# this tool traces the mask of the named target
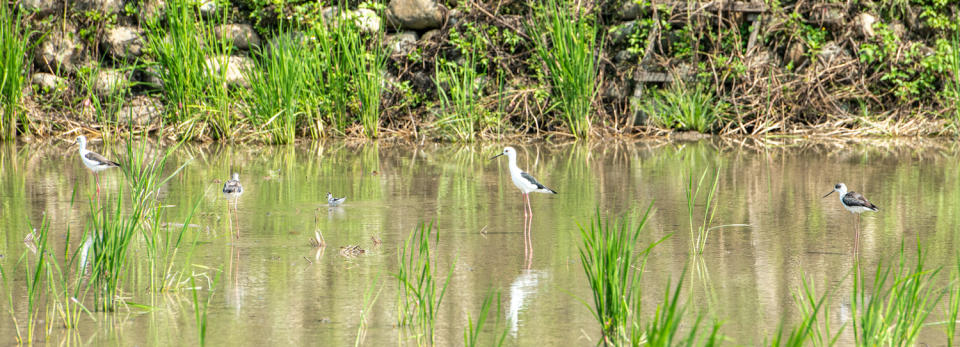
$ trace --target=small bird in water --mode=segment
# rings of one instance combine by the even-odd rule
[[[99,154],[86,149],[87,140],[85,136],[78,136],[75,141],[79,147],[79,153],[82,161],[86,167],[94,173],[96,184],[96,191],[98,198],[100,193],[99,177],[98,172],[115,167],[121,167],[119,163],[112,161]]]
[[[857,252],[859,244],[859,234],[860,214],[864,212],[870,211],[874,212],[879,211],[879,208],[865,198],[862,194],[848,190],[844,183],[837,183],[832,191],[823,196],[823,199],[835,192],[838,193],[840,201],[843,207],[850,212],[857,214],[856,233],[856,242],[854,248],[854,252]]]
[[[342,197],[336,198],[331,194],[333,193],[328,192],[327,195],[328,205],[331,207],[335,207],[340,205],[346,201],[346,197]]]
[[[239,174],[235,172],[236,173],[232,173],[231,179],[224,183],[222,191],[225,198],[230,199],[234,199],[236,204],[236,200],[241,196],[243,192],[243,188],[239,180]]]

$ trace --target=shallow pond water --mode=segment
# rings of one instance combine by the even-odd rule
[[[524,256],[522,198],[510,180],[506,158],[490,161],[504,144],[473,145],[427,144],[423,145],[315,143],[281,147],[185,146],[176,151],[167,170],[185,163],[185,168],[159,192],[169,223],[182,223],[198,205],[187,234],[198,239],[191,253],[177,255],[180,272],[219,274],[208,309],[207,342],[213,345],[349,345],[355,343],[366,290],[380,288],[367,318],[365,345],[384,345],[411,340],[397,326],[397,251],[418,223],[435,221],[440,239],[434,250],[438,277],[453,266],[449,288],[442,304],[436,333],[438,345],[460,345],[468,312],[475,318],[485,294],[499,292],[498,328],[487,328],[483,339],[506,329],[508,345],[594,345],[599,337],[598,326],[584,302],[592,302],[578,254],[579,228],[595,215],[637,217],[652,202],[653,213],[643,233],[644,243],[671,236],[652,251],[644,277],[644,304],[651,316],[667,284],[688,269],[684,299],[690,311],[723,321],[720,331],[731,345],[758,345],[774,334],[781,321],[799,314],[793,295],[807,275],[821,292],[830,288],[828,313],[837,326],[847,324],[840,344],[850,345],[850,280],[855,216],[843,210],[835,195],[821,199],[838,181],[865,195],[882,210],[862,216],[861,263],[870,273],[880,261],[894,261],[902,245],[912,255],[918,242],[924,246],[929,266],[952,266],[960,223],[960,160],[956,144],[906,140],[813,143],[702,140],[698,142],[643,142],[604,144],[517,144],[519,165],[559,195],[532,194],[534,252],[530,261]],[[57,253],[80,244],[65,237],[68,228],[75,234],[86,226],[95,189],[93,177],[81,164],[74,146],[64,143],[0,146],[0,264],[10,270],[25,250],[23,237],[46,216],[51,222],[50,241]],[[76,332],[54,327],[51,343],[142,345],[194,345],[198,338],[190,289],[161,293],[130,293],[126,300],[137,305],[123,306],[114,312],[84,315]],[[689,176],[719,172],[715,225],[738,225],[712,229],[701,262],[690,262],[691,238],[683,188]],[[238,171],[246,192],[238,199],[236,222],[219,190],[232,171]],[[123,174],[116,170],[101,174],[102,198],[128,193]],[[25,297],[22,271],[11,274],[12,300],[20,318]],[[932,345],[943,343],[942,326],[929,326],[919,341]],[[0,315],[0,334],[7,343],[17,334],[11,317]],[[321,230],[329,246],[319,251],[308,243],[315,229]],[[90,148],[110,156],[122,155],[121,147],[92,143]],[[326,206],[326,192],[349,199],[336,209]],[[365,255],[343,256],[339,247],[354,245],[366,250]],[[2,312],[7,312],[8,293],[3,291]],[[141,254],[135,244],[130,252],[135,259]],[[239,230],[240,239],[231,238],[231,228]],[[197,286],[207,288],[206,280],[199,277]],[[142,285],[133,279],[127,291]],[[694,215],[703,217],[702,202]]]

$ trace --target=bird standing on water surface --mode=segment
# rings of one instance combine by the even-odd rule
[[[859,234],[860,214],[864,212],[870,211],[874,212],[879,211],[879,208],[865,198],[862,194],[848,190],[844,183],[837,183],[832,191],[822,197],[825,198],[834,192],[838,193],[840,201],[844,208],[852,213],[857,214],[857,220],[855,228],[856,232],[856,238],[854,250],[854,253],[857,253],[859,245]]]
[[[553,194],[557,194],[557,192],[545,186],[539,182],[532,176],[522,170],[518,167],[516,158],[517,154],[514,148],[509,146],[504,148],[504,151],[490,159],[492,160],[504,155],[508,156],[509,165],[509,169],[512,181],[517,188],[521,191],[524,204],[524,231],[525,251],[532,255],[532,245],[530,233],[530,227],[532,224],[532,219],[533,215],[529,197],[529,193],[534,192]]]
[[[92,171],[95,177],[96,185],[96,193],[99,198],[100,189],[98,172],[111,168],[122,166],[118,163],[110,160],[99,154],[86,149],[87,140],[85,136],[77,136],[76,141],[79,147],[79,153],[82,161],[87,168]]]
[[[238,214],[237,213],[237,206],[239,197],[243,194],[243,188],[239,180],[239,174],[235,172],[231,175],[231,179],[225,182],[223,187],[222,192],[224,196],[227,200],[228,208],[228,214],[229,212],[229,200],[232,199],[234,200],[234,215]],[[236,237],[239,238],[239,218],[237,215],[237,226]]]

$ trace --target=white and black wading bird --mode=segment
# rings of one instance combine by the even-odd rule
[[[859,246],[859,234],[860,214],[864,212],[870,211],[874,212],[879,211],[879,208],[865,198],[862,194],[848,190],[844,183],[837,183],[832,191],[822,197],[825,198],[834,192],[838,193],[841,204],[848,211],[857,215],[857,219],[855,227],[856,239],[854,249],[854,253],[857,253]]]
[[[87,140],[85,136],[80,136],[75,139],[79,147],[79,152],[82,162],[88,169],[92,171],[95,177],[96,185],[96,191],[98,198],[100,192],[99,177],[98,172],[115,167],[121,167],[119,163],[112,161],[99,154],[86,149]]]
[[[331,207],[335,207],[340,205],[345,202],[347,198],[345,197],[341,197],[337,198],[332,195],[332,193],[328,192],[327,195],[328,205]]]

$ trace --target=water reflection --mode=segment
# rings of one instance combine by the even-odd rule
[[[594,345],[581,336],[597,336],[596,322],[579,300],[591,301],[578,258],[579,228],[599,210],[603,215],[634,214],[652,202],[655,210],[643,234],[645,243],[673,235],[653,250],[644,278],[645,309],[653,310],[669,278],[674,284],[686,266],[691,279],[685,299],[725,323],[720,331],[736,345],[760,344],[775,331],[781,318],[798,314],[793,295],[806,275],[821,293],[831,288],[831,320],[850,321],[849,298],[855,232],[848,212],[820,196],[835,182],[856,182],[856,188],[885,210],[862,217],[860,260],[865,271],[918,243],[926,245],[931,266],[946,265],[955,254],[960,223],[960,162],[956,143],[897,139],[813,143],[782,138],[760,139],[743,138],[693,142],[644,141],[631,143],[513,144],[525,169],[561,194],[533,196],[532,244],[537,259],[529,261],[520,246],[523,236],[522,203],[503,163],[487,160],[506,144],[453,145],[428,143],[417,147],[392,143],[314,143],[280,147],[188,145],[175,152],[169,170],[186,162],[186,168],[162,189],[167,223],[182,223],[202,195],[186,237],[199,239],[197,249],[178,253],[178,267],[222,269],[223,276],[210,306],[208,342],[218,345],[353,344],[365,290],[379,274],[386,278],[396,271],[396,250],[417,223],[435,220],[441,233],[435,269],[442,272],[457,264],[440,315],[437,339],[447,345],[460,343],[466,312],[474,310],[491,287],[504,293],[512,345]],[[26,247],[23,238],[45,213],[52,223],[50,239],[57,254],[80,248],[95,188],[93,179],[76,158],[76,148],[58,144],[0,144],[0,264],[12,267]],[[127,285],[129,301],[154,307],[147,313],[134,310],[83,318],[76,340],[99,344],[195,345],[197,337],[189,297],[179,292],[150,295],[139,290],[147,279],[137,277]],[[691,264],[689,226],[683,187],[687,174],[720,170],[716,225],[748,225],[713,230],[701,259]],[[368,319],[367,344],[394,344],[397,338],[395,299],[396,283],[388,280]],[[245,192],[234,210],[221,195],[222,180],[235,170],[242,175]],[[102,189],[105,198],[127,192],[122,173],[105,174]],[[349,203],[331,210],[324,199],[329,190],[349,197]],[[347,259],[336,250],[354,244],[372,252]],[[321,229],[330,251],[314,248],[308,241]],[[15,335],[11,320],[0,317],[0,336]],[[921,342],[939,342],[937,327],[924,330]],[[117,146],[97,149],[113,158],[124,154]],[[839,344],[853,343],[848,329]],[[8,302],[0,299],[0,311],[7,311]],[[374,249],[372,235],[383,242]],[[67,336],[75,332],[57,331],[54,335]],[[230,237],[239,228],[241,240]]]

